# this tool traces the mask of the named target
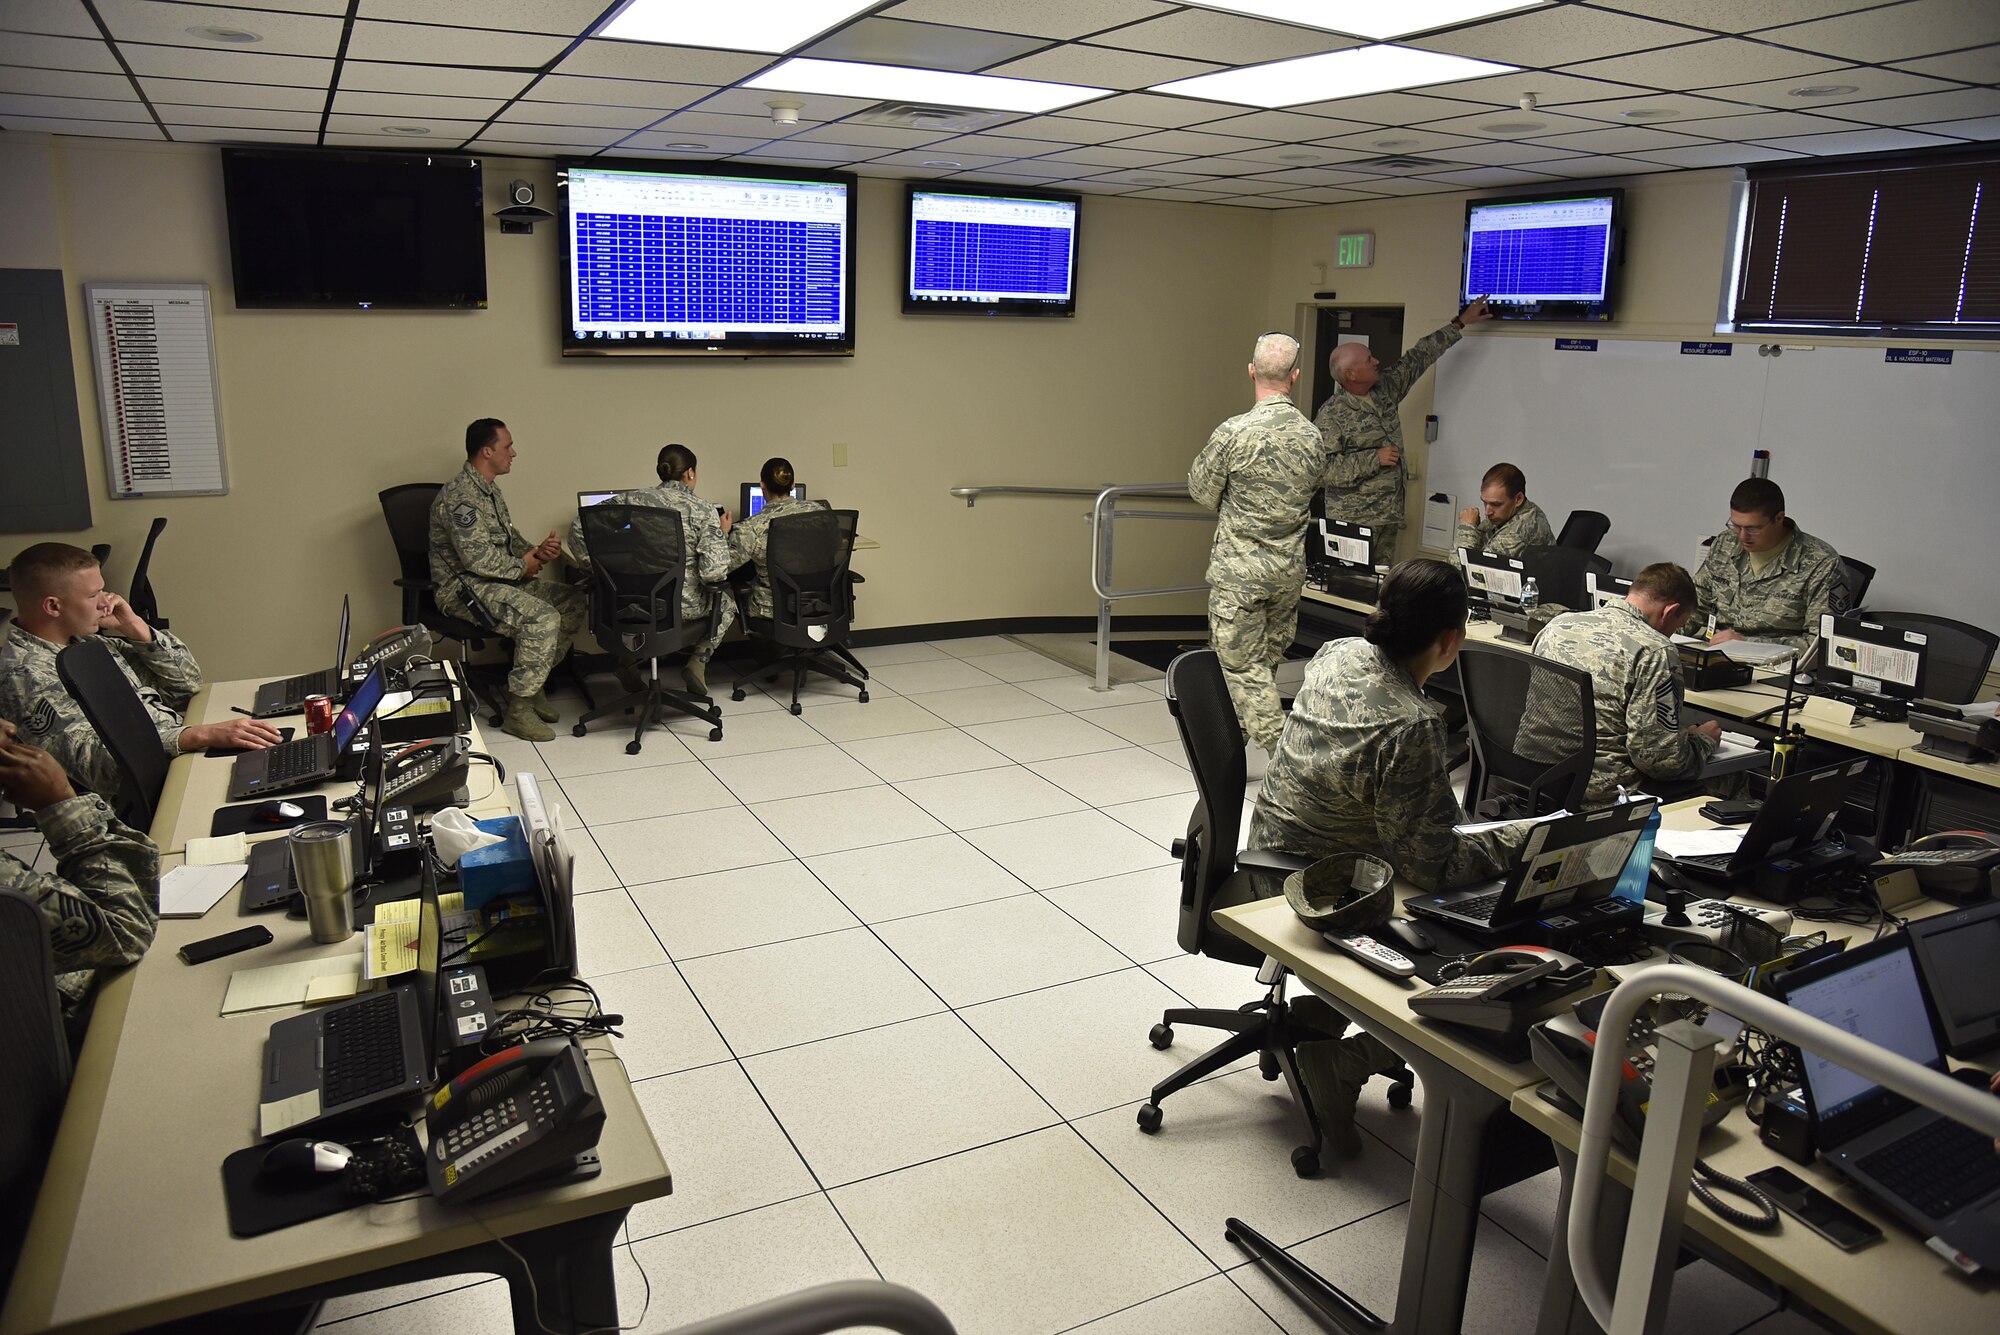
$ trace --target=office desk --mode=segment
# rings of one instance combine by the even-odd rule
[[[1905,763],[1920,769],[1990,788],[2000,788],[2000,761],[1992,761],[1976,764],[1921,752],[1913,746],[1899,753],[1898,758]]]
[[[271,914],[257,916],[278,938],[271,945],[193,967],[175,955],[180,946],[242,925],[238,896],[232,891],[202,919],[163,920],[146,959],[103,983],[14,1282],[0,1319],[3,1335],[43,1331],[114,1332],[279,1296],[323,1297],[448,1273],[501,1272],[513,1288],[518,1333],[617,1323],[610,1250],[628,1207],[671,1191],[669,1172],[608,1039],[591,1043],[591,1070],[607,1112],[598,1178],[451,1208],[426,1197],[356,1209],[253,1238],[233,1238],[228,1231],[219,1165],[229,1153],[256,1142],[263,1037],[292,1007],[220,1017],[221,999],[232,971],[353,950],[360,942],[315,946],[302,922]],[[159,829],[183,825],[182,798],[210,790],[204,776],[188,783],[160,809]],[[537,1321],[519,1265],[494,1242],[502,1236],[526,1258],[543,1304]],[[257,682],[215,686],[210,700],[236,700]],[[188,755],[175,764],[228,770],[229,761]]]

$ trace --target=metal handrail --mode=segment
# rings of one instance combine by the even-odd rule
[[[1593,1052],[1572,1193],[1566,1241],[1577,1291],[1593,1318],[1611,1335],[1650,1335],[1661,1328],[1667,1310],[1661,1268],[1673,1266],[1694,1146],[1682,1140],[1699,1133],[1701,1103],[1712,1096],[1712,1049],[1662,1041],[1634,1184],[1615,1296],[1597,1261],[1596,1232],[1624,1058],[1622,1043],[1598,1043]],[[1599,1034],[1625,1034],[1645,1001],[1667,994],[1692,997],[1719,1009],[1745,1025],[1793,1043],[1987,1135],[2000,1138],[2000,1099],[1710,972],[1686,965],[1660,964],[1636,970],[1612,992],[1598,1024]]]
[[[669,1335],[816,1335],[859,1327],[882,1327],[904,1335],[954,1335],[954,1325],[931,1300],[903,1286],[877,1281],[838,1281],[813,1287],[696,1323],[675,1328]]]
[[[979,497],[993,495],[1082,496],[1095,496],[1100,493],[1098,488],[1042,487],[1004,485],[979,487],[956,487],[949,490],[951,495],[965,500],[968,508],[972,508]]]

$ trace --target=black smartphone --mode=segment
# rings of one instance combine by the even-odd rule
[[[1881,1229],[1782,1167],[1774,1167],[1750,1175],[1746,1180],[1766,1193],[1778,1207],[1844,1251],[1856,1251],[1884,1238]]]
[[[1719,824],[1735,825],[1748,823],[1754,819],[1763,804],[1758,801],[1717,801],[1704,804],[1699,810],[1699,814]]]
[[[270,942],[274,939],[272,933],[264,926],[252,926],[200,941],[189,943],[177,952],[186,964],[197,964],[253,948]]]

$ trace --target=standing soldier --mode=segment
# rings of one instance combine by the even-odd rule
[[[1296,635],[1298,601],[1305,580],[1304,537],[1311,499],[1325,475],[1325,453],[1317,432],[1288,397],[1299,376],[1300,343],[1289,335],[1269,332],[1258,339],[1248,371],[1256,392],[1253,409],[1219,424],[1192,465],[1188,486],[1194,501],[1219,513],[1208,569],[1210,637],[1247,740],[1268,753],[1275,750],[1285,720],[1273,672]]]
[[[1364,343],[1339,344],[1329,356],[1329,369],[1339,386],[1320,408],[1313,424],[1321,430],[1329,456],[1327,517],[1373,526],[1379,561],[1395,563],[1397,538],[1404,520],[1407,467],[1403,459],[1399,404],[1431,364],[1462,337],[1464,327],[1489,318],[1485,297],[1469,304],[1449,324],[1419,341],[1386,371]]]
[[[544,565],[560,556],[559,538],[552,530],[539,545],[532,545],[514,529],[506,500],[495,479],[510,472],[516,452],[510,430],[496,418],[474,420],[466,430],[467,461],[460,473],[442,487],[431,508],[429,541],[431,570],[439,608],[449,615],[491,624],[495,634],[511,639],[515,645],[502,726],[506,733],[528,741],[552,741],[555,733],[546,725],[559,717],[544,693],[544,682],[584,621],[584,601],[578,590],[537,578]]]
[[[1818,631],[1822,614],[1845,614],[1851,605],[1845,574],[1837,551],[1825,541],[1807,534],[1785,515],[1783,489],[1765,477],[1741,481],[1730,495],[1728,527],[1714,539],[1694,581],[1698,596],[1698,618],[1714,627],[1713,643],[1749,638],[1805,649]]]

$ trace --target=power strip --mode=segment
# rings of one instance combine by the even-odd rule
[[[1647,903],[1643,928],[1648,939],[1656,942],[1693,941],[1719,945],[1732,920],[1739,916],[1748,916],[1762,922],[1783,936],[1790,933],[1794,918],[1788,912],[1713,899],[1689,899],[1684,906],[1690,923],[1684,926],[1667,926],[1663,923],[1668,911],[1664,906]]]

